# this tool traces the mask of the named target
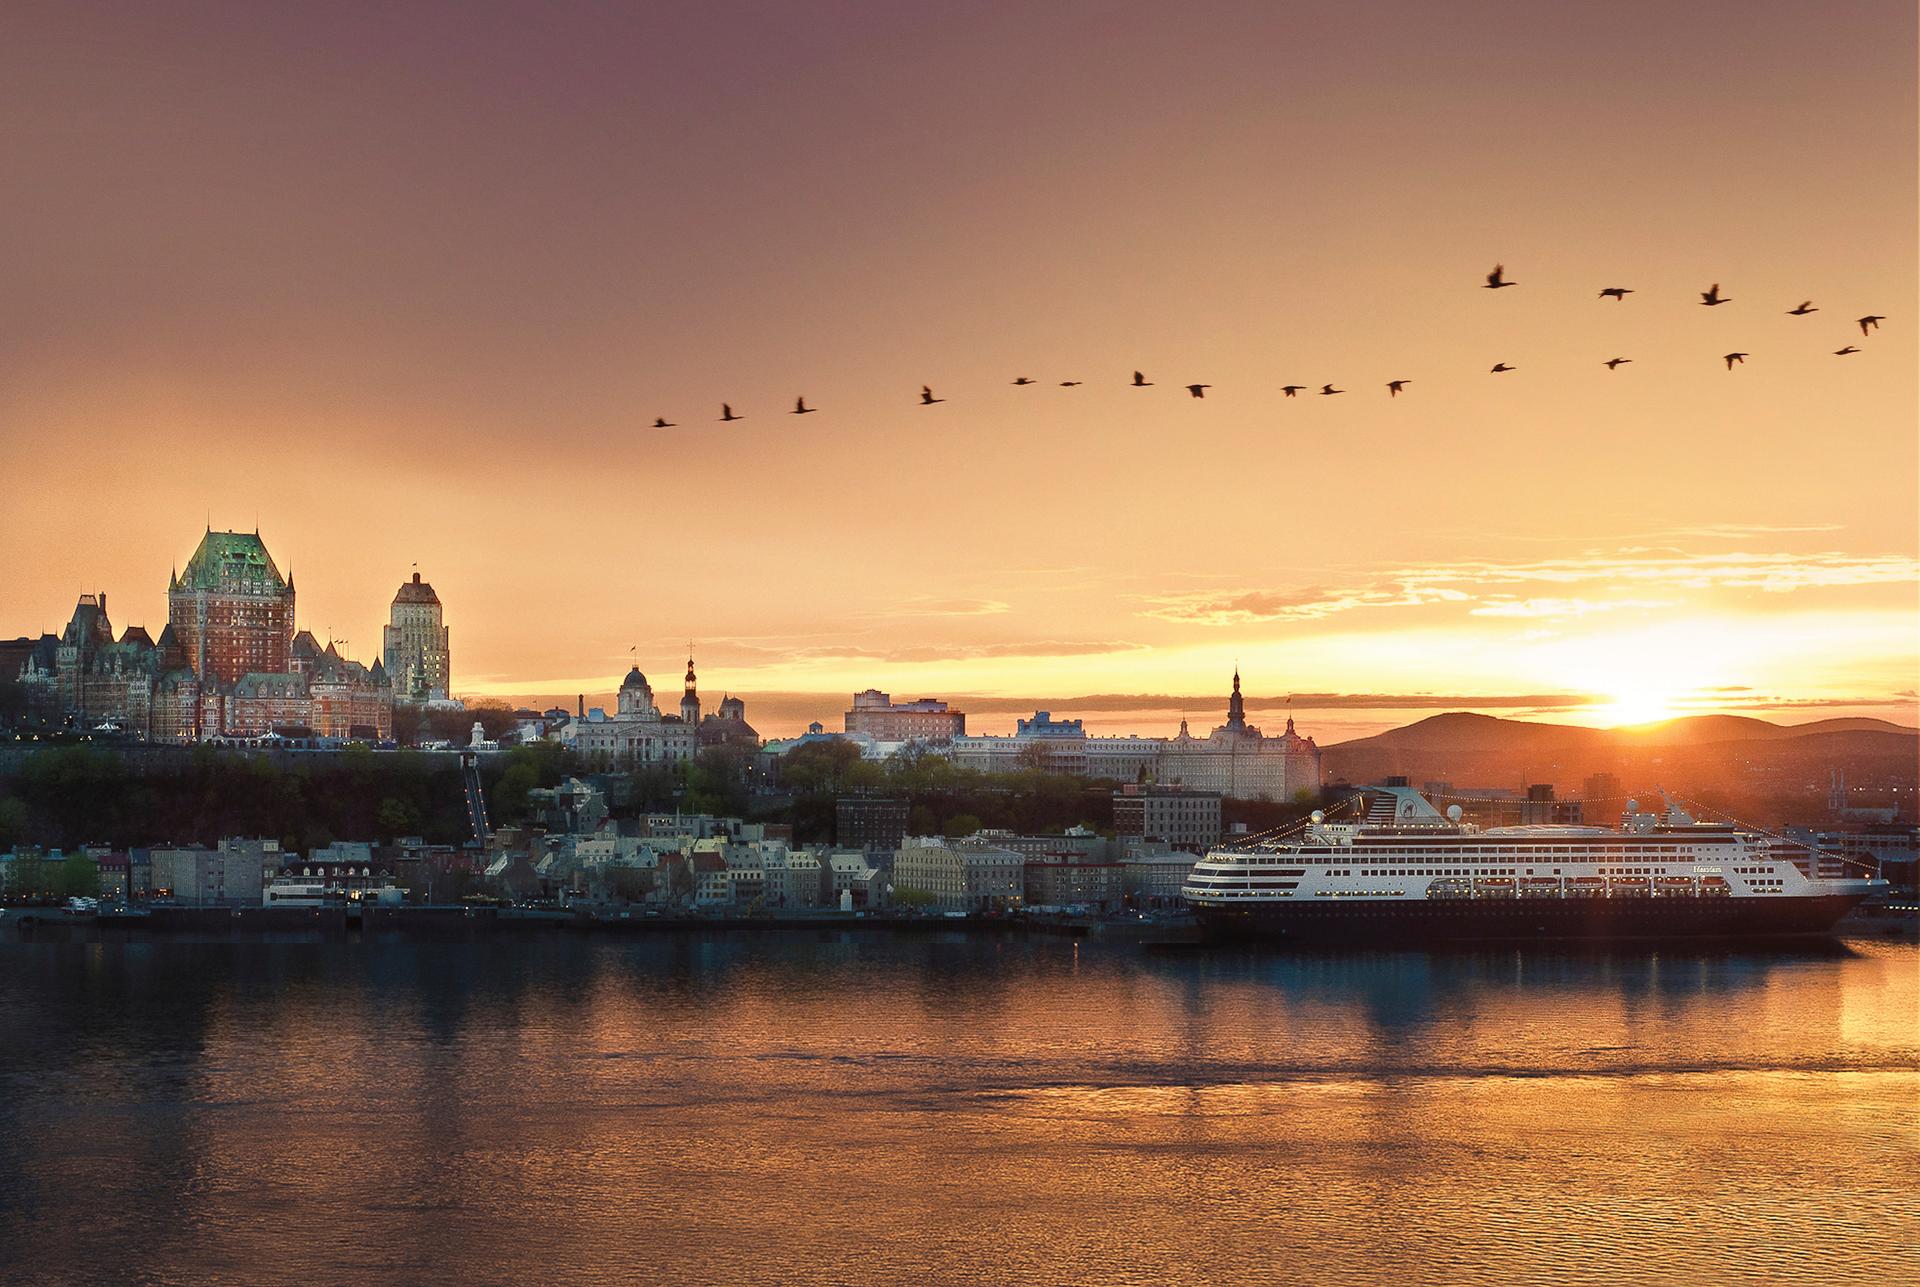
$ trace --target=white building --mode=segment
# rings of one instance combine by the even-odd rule
[[[1313,740],[1298,734],[1290,717],[1283,735],[1271,739],[1246,722],[1237,669],[1226,721],[1205,738],[1192,737],[1184,720],[1173,739],[1087,735],[1080,719],[1054,719],[1049,711],[1037,711],[1032,719],[1018,720],[1015,734],[1003,736],[961,735],[933,751],[949,756],[958,766],[983,772],[1011,772],[1029,768],[1129,783],[1147,780],[1246,799],[1290,800],[1303,791],[1318,793],[1321,779],[1320,753]]]
[[[570,721],[559,731],[559,740],[597,767],[629,766],[691,760],[698,750],[698,731],[677,716],[663,715],[655,704],[653,691],[638,666],[631,668],[619,689],[616,712],[611,715],[596,707],[584,717]]]

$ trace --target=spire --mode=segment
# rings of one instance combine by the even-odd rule
[[[1227,723],[1228,727],[1238,730],[1245,727],[1244,700],[1241,691],[1241,679],[1236,662],[1233,676],[1232,689],[1229,705]]]

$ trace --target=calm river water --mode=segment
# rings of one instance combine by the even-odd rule
[[[0,1278],[7,1281],[922,1282],[1916,1282],[1920,1271],[1920,950],[1895,942],[1764,952],[1209,954],[1166,957],[1063,940],[829,934],[441,942],[0,942]]]

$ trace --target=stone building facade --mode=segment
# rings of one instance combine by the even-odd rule
[[[382,663],[394,689],[395,700],[417,705],[450,699],[450,633],[444,624],[442,604],[430,583],[425,583],[416,571],[409,582],[401,584],[390,606],[390,621],[383,631]]]
[[[137,625],[115,639],[104,594],[82,595],[65,630],[30,647],[17,673],[32,711],[50,722],[156,741],[185,741],[282,733],[337,738],[385,739],[392,736],[392,690],[380,661],[369,667],[344,659],[331,644],[322,649],[308,632],[294,633],[294,589],[291,577],[283,578],[258,535],[208,530],[187,567],[171,576],[168,591],[169,619],[157,640]]]

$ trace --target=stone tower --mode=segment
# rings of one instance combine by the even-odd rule
[[[390,607],[390,623],[384,629],[381,662],[394,688],[395,700],[417,704],[447,700],[450,695],[450,663],[449,630],[444,626],[442,604],[430,583],[423,582],[418,572],[398,589]]]

